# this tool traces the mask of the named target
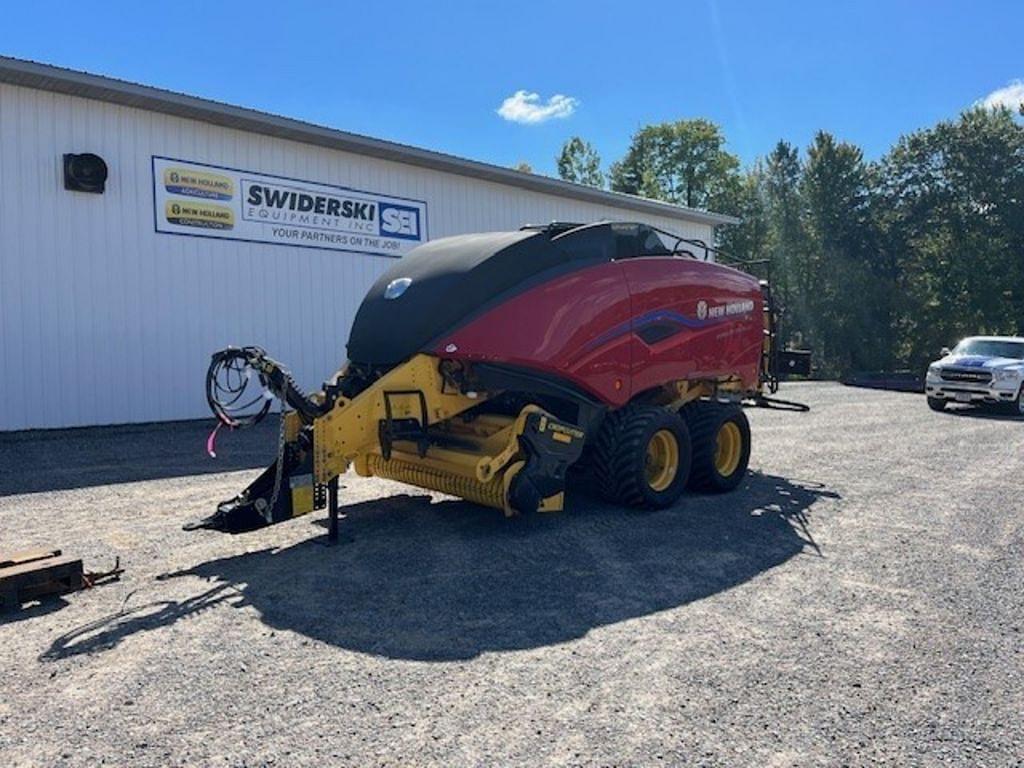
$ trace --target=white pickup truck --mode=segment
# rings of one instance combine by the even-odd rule
[[[951,402],[971,404],[999,404],[1024,416],[1024,337],[977,336],[965,338],[952,350],[944,349],[942,358],[929,366],[926,378],[926,394],[929,407],[940,412]]]

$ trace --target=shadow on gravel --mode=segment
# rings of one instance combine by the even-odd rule
[[[468,659],[485,652],[526,649],[564,642],[585,635],[590,629],[686,604],[736,586],[806,550],[820,554],[809,535],[806,514],[819,499],[839,496],[821,486],[792,482],[780,477],[751,474],[738,492],[721,496],[690,496],[676,509],[639,514],[578,497],[568,513],[506,520],[500,513],[457,501],[432,502],[428,496],[397,496],[348,506],[342,528],[354,540],[336,547],[324,547],[320,537],[280,550],[269,549],[211,561],[164,577],[197,576],[216,582],[211,588],[187,601],[154,604],[81,628],[54,641],[44,660],[108,649],[129,634],[169,624],[231,595],[258,609],[264,624],[344,648],[385,657],[433,661]]]
[[[975,406],[962,406],[958,407],[948,408],[942,412],[942,414],[956,417],[965,417],[984,420],[1005,421],[1024,421],[1024,416],[1019,414],[1007,411],[999,410],[993,407]]]
[[[194,597],[180,601],[158,601],[123,609],[118,612],[73,629],[54,640],[49,649],[39,657],[41,661],[52,661],[82,654],[90,654],[112,649],[125,638],[138,632],[150,630],[169,625],[182,618],[188,617],[237,595],[229,584],[219,584]]]
[[[251,429],[220,435],[217,460],[206,454],[206,440],[214,424],[213,419],[197,421],[54,430],[37,430],[0,434],[0,496],[71,489],[111,484],[225,472],[264,467],[273,460],[276,447],[277,421],[276,416]]]
[[[9,607],[6,611],[0,606],[0,626],[14,623],[47,615],[61,610],[70,604],[62,596],[48,596],[27,605],[18,607]]]

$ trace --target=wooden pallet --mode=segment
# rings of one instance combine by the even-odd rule
[[[25,602],[46,596],[63,594],[83,588],[83,564],[81,559],[62,555],[60,550],[30,550],[8,555],[0,555],[0,611],[15,609]]]

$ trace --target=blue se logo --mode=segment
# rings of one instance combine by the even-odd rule
[[[411,207],[389,204],[380,204],[381,235],[413,240],[420,240],[419,210]]]

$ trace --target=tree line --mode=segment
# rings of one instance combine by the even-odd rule
[[[852,371],[919,370],[943,348],[970,334],[1024,334],[1024,126],[1011,110],[978,108],[966,111],[957,118],[902,136],[882,158],[869,162],[858,147],[821,130],[803,152],[785,140],[745,169],[729,150],[719,126],[705,119],[692,119],[643,127],[634,134],[625,155],[603,171],[595,148],[577,136],[566,142],[557,160],[558,174],[566,180],[738,216],[742,223],[719,228],[717,245],[732,262],[768,260],[774,293],[784,308],[783,343],[812,349],[820,376],[840,376]]]

